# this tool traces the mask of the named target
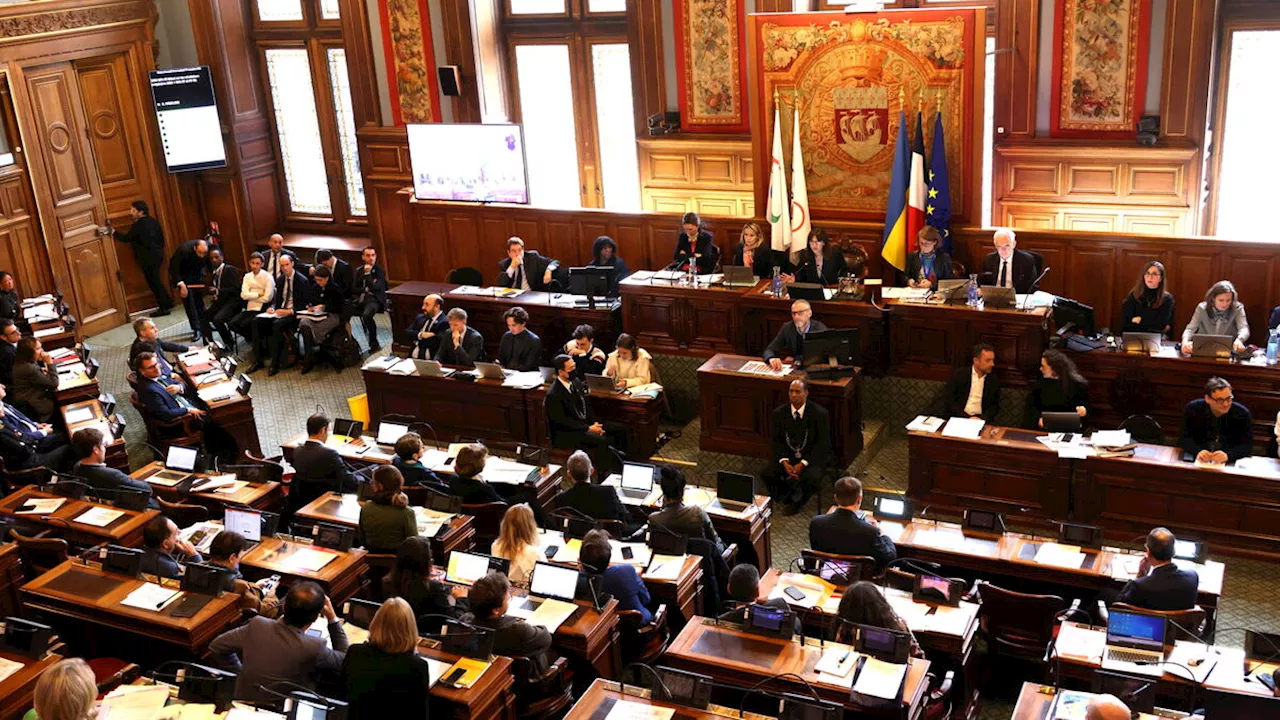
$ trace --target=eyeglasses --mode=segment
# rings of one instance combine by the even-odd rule
[[[1163,273],[1157,270],[1150,271],[1144,272],[1144,276],[1149,277],[1163,277]]]
[[[158,367],[158,363],[151,363],[153,364],[140,366],[140,370],[148,370],[153,369]]]
[[[1212,395],[1208,397],[1212,401],[1219,403],[1228,403],[1234,401],[1234,395],[1230,395],[1223,397],[1217,397]]]

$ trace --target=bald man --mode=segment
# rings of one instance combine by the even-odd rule
[[[1103,694],[1096,697],[1087,705],[1085,720],[1131,720],[1132,714],[1129,708],[1115,696],[1108,694]]]
[[[444,336],[448,335],[449,328],[443,305],[443,298],[437,294],[430,294],[423,299],[420,313],[415,318],[414,322],[404,332],[407,339],[414,347],[410,357],[421,359],[434,359]]]
[[[286,255],[293,257],[296,264],[296,256],[290,251],[283,248],[284,241],[283,236],[277,233],[270,236],[267,242],[268,249],[264,254],[264,269],[277,281],[280,274],[280,269],[279,260],[281,256]]]

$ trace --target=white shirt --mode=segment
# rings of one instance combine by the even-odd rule
[[[975,369],[971,368],[971,386],[969,394],[964,407],[964,412],[970,416],[982,416],[982,402],[985,386],[985,375],[979,374]]]
[[[528,275],[528,268],[524,261],[524,253],[522,252],[520,256],[520,265],[513,262],[508,267],[507,272],[508,276],[514,279],[519,269],[525,269],[521,274],[521,280],[520,289],[525,290],[530,290]]]
[[[798,409],[791,405],[789,412],[794,419],[798,414],[800,419],[804,418],[805,409],[807,408],[807,402]]]
[[[247,302],[247,310],[257,312],[262,310],[264,306],[270,303],[274,296],[274,279],[272,275],[264,270],[246,273],[242,278],[241,298]]]

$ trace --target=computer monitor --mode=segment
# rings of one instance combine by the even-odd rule
[[[1103,670],[1095,670],[1092,691],[1097,694],[1111,694],[1126,704],[1131,712],[1152,713],[1154,709],[1155,697],[1155,678]]]
[[[1280,716],[1280,698],[1272,696],[1230,692],[1221,690],[1206,689],[1204,699],[1205,720],[1269,720]]]
[[[756,479],[754,475],[725,471],[717,471],[717,497],[722,500],[747,504],[755,503],[756,487]]]
[[[346,437],[354,440],[362,436],[363,430],[363,422],[351,419],[338,418],[333,421],[333,434]]]
[[[654,465],[631,462],[624,462],[622,470],[620,483],[623,488],[648,492],[652,490],[654,484],[658,477],[658,468]]]
[[[1064,297],[1055,297],[1053,304],[1053,317],[1058,322],[1059,328],[1071,323],[1077,331],[1087,336],[1092,336],[1095,332],[1095,315],[1092,307]]]
[[[183,662],[175,678],[178,689],[178,699],[186,703],[199,704],[213,704],[216,712],[224,713],[231,708],[238,674],[199,664]]]
[[[378,424],[378,430],[376,440],[377,444],[383,445],[394,446],[399,439],[409,431],[408,425],[383,421]]]
[[[866,625],[854,625],[854,646],[857,651],[877,658],[883,661],[898,664],[907,663],[910,654],[911,642],[909,633]]]
[[[570,602],[575,599],[580,571],[578,569],[546,563],[537,562],[531,574],[530,583],[530,594],[542,597],[548,597]]]
[[[1001,513],[974,509],[965,509],[963,519],[963,529],[990,533],[1002,534],[1006,527]]]
[[[1174,557],[1199,563],[1204,561],[1207,555],[1207,544],[1202,542],[1189,539],[1175,539]]]
[[[42,658],[47,651],[53,634],[52,628],[48,625],[17,617],[9,616],[4,619],[4,627],[3,644],[6,649],[33,658]]]
[[[488,555],[455,550],[450,553],[446,571],[446,581],[457,584],[470,585],[480,578],[493,571],[509,574],[509,560]]]
[[[181,582],[181,589],[186,592],[217,596],[226,588],[232,584],[233,573],[230,569],[216,565],[204,563],[186,563]]]
[[[374,616],[382,605],[376,602],[351,597],[344,605],[343,614],[348,622],[361,628],[368,629]]]
[[[1106,643],[1110,645],[1154,652],[1163,652],[1166,636],[1166,619],[1160,616],[1113,609],[1109,610]]]
[[[612,284],[611,280],[617,270],[613,267],[603,267],[589,266],[587,267],[574,267],[569,269],[569,291],[571,295],[591,296],[596,297],[609,295]]]
[[[912,508],[911,501],[903,495],[874,495],[872,498],[873,516],[897,520],[910,520],[912,516]]]
[[[262,514],[251,510],[228,507],[224,509],[224,529],[235,532],[251,542],[260,542],[262,537]]]
[[[144,511],[147,507],[151,497],[149,493],[121,488],[115,491],[114,505],[118,508],[131,511],[138,512]]]
[[[109,545],[100,552],[100,557],[104,571],[128,576],[134,578],[138,577],[141,572],[142,550],[113,545]]]
[[[809,333],[803,340],[803,363],[806,368],[825,365],[856,366],[861,365],[860,358],[859,329],[828,330]]]
[[[844,709],[842,705],[792,694],[784,693],[781,699],[781,709],[778,716],[779,720],[840,720],[844,715]]]
[[[1060,541],[1064,544],[1092,548],[1100,548],[1103,540],[1103,534],[1102,529],[1096,526],[1063,522],[1059,523],[1060,533]]]
[[[195,447],[191,447],[176,445],[170,445],[167,452],[165,463],[165,467],[169,469],[185,472],[194,472],[199,456],[199,449]]]
[[[315,546],[336,550],[343,552],[349,551],[354,543],[355,529],[351,527],[322,523],[317,523],[313,529],[313,541]]]

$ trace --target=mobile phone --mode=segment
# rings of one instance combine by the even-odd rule
[[[1067,443],[1073,442],[1074,438],[1074,433],[1064,433],[1063,435],[1062,442]]]
[[[796,601],[801,601],[806,597],[804,593],[793,586],[789,586],[784,589],[784,594]]]
[[[550,559],[559,551],[559,546],[553,545],[546,547],[544,552],[546,559]]]
[[[443,679],[443,682],[450,685],[454,685],[466,674],[466,670],[460,667],[456,669]]]
[[[628,560],[633,559],[634,555],[634,550],[630,547],[623,547],[621,550],[622,557]]]

